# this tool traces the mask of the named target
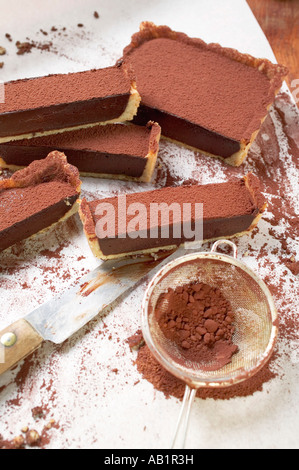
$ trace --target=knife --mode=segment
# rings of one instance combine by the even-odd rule
[[[14,366],[20,361],[40,347],[44,341],[50,341],[56,344],[62,343],[100,313],[106,307],[114,302],[146,276],[154,275],[163,265],[180,255],[180,248],[169,256],[169,252],[158,254],[154,257],[150,255],[133,259],[109,260],[104,262],[93,271],[82,278],[76,286],[71,288],[62,295],[42,305],[21,319],[12,324],[0,332],[0,375]]]

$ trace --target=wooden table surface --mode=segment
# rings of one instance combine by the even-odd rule
[[[256,17],[266,36],[273,50],[278,62],[289,68],[289,74],[287,82],[292,92],[299,89],[299,0],[247,0],[248,3]]]

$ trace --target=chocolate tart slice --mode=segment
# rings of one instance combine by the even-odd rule
[[[173,31],[166,26],[157,26],[152,23],[145,22],[140,25],[140,31],[132,36],[131,44],[124,49],[123,57],[119,62],[131,67],[135,73],[139,92],[142,98],[138,113],[133,122],[143,124],[150,120],[158,122],[161,126],[163,136],[170,139],[213,156],[217,156],[234,166],[239,166],[245,158],[277,93],[281,87],[283,79],[287,74],[287,69],[280,65],[275,65],[265,59],[258,59],[246,54],[242,54],[234,49],[224,48],[217,44],[207,44],[199,39],[191,38],[182,33]]]
[[[45,135],[100,124],[128,121],[132,120],[137,111],[140,100],[134,81],[124,66],[115,66],[107,68],[76,73],[53,75],[4,83],[5,103],[0,104],[0,143],[8,141]]]
[[[157,123],[150,122],[145,126],[118,124],[99,126],[67,132],[59,134],[16,141],[0,144],[0,167],[14,170],[28,165],[33,161],[44,157],[54,149],[64,152],[67,156],[69,163],[76,166],[82,175],[105,178],[130,179],[145,182],[150,182],[156,162],[158,152],[161,129]]]
[[[97,258],[106,259],[165,250],[172,250],[186,242],[199,241],[196,231],[197,223],[202,219],[202,229],[200,240],[212,240],[220,238],[241,235],[250,231],[256,226],[267,205],[260,189],[260,183],[257,177],[250,173],[242,178],[223,183],[217,184],[170,187],[157,190],[144,192],[89,202],[84,198],[81,202],[79,212],[84,227],[84,231],[89,242],[92,251]],[[197,203],[203,205],[203,216],[197,212]],[[190,227],[189,233],[184,229]]]
[[[11,178],[0,181],[0,251],[5,249],[49,227],[58,222],[66,219],[77,212],[81,184],[78,169],[68,164],[64,154],[54,151],[43,160],[33,162],[30,166],[25,169],[16,172]]]

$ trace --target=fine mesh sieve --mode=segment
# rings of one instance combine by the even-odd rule
[[[172,261],[161,269],[150,282],[143,302],[142,315],[142,327],[144,339],[155,358],[171,373],[187,384],[182,410],[173,446],[178,445],[179,439],[179,430],[183,434],[181,442],[185,441],[189,413],[196,389],[211,387],[227,387],[243,381],[257,373],[270,357],[273,351],[278,332],[276,322],[277,314],[272,297],[266,285],[256,274],[243,263],[237,260],[237,247],[229,240],[219,240],[213,246],[211,252],[203,253],[191,253]],[[174,288],[194,282],[202,282],[214,288],[218,288],[231,305],[235,316],[234,321],[235,332],[233,338],[233,342],[239,349],[229,364],[221,368],[216,364],[207,364],[186,360],[176,344],[165,337],[160,328],[154,313],[157,302],[161,294],[167,292],[168,288]],[[234,251],[234,257],[217,253],[218,246],[224,243],[230,245]]]

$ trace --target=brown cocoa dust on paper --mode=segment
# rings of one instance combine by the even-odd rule
[[[73,40],[88,39],[89,35],[89,32],[84,30],[84,24],[79,23],[69,31],[66,27],[58,27],[54,26],[47,31],[40,29],[33,35],[37,37],[41,35],[42,39],[32,39],[28,36],[24,41],[16,40],[15,45],[17,50],[16,54],[20,56],[30,53],[35,49],[41,51],[51,52],[57,55],[64,55],[63,47],[65,40],[69,39]],[[5,37],[11,42],[13,41],[12,37],[8,32]]]
[[[17,51],[17,55],[22,55],[30,53],[33,49],[37,49],[41,51],[50,51],[55,52],[57,51],[53,48],[53,44],[51,41],[47,42],[43,42],[30,40],[23,42],[17,41],[16,43]]]
[[[214,361],[218,366],[210,369],[220,368],[229,363],[232,357],[238,350],[237,346],[233,344],[234,322],[234,314],[230,304],[223,296],[220,290],[201,283],[180,286],[174,290],[170,289],[159,297],[155,310],[155,314],[159,325],[164,335],[179,346],[180,352],[186,359],[209,362]],[[138,351],[135,363],[141,376],[152,384],[156,390],[163,392],[166,398],[173,396],[179,399],[183,398],[186,384],[168,372],[153,356],[144,341],[140,330],[127,340],[131,350]],[[204,399],[210,398],[226,400],[236,397],[245,397],[263,389],[263,384],[273,379],[275,375],[267,364],[253,377],[242,383],[223,389],[201,389],[197,391],[197,397]]]
[[[198,363],[205,370],[214,370],[219,369],[230,363],[233,355],[238,351],[238,347],[233,343],[234,324],[234,314],[230,302],[225,299],[219,288],[214,288],[206,284],[198,282],[186,284],[175,289],[169,288],[167,292],[160,294],[154,312],[155,317],[162,333],[166,339],[175,344],[181,359]]]
[[[53,420],[51,420],[46,424],[44,425],[40,433],[34,429],[29,428],[28,426],[24,426],[20,431],[21,433],[15,436],[11,439],[4,439],[0,433],[0,449],[7,450],[24,449],[33,448],[43,448],[50,443],[50,437],[49,432],[52,428],[59,429],[59,425]]]
[[[185,390],[186,384],[172,375],[161,366],[152,355],[147,345],[142,345],[139,350],[136,361],[137,369],[143,378],[152,384],[157,391],[163,392],[166,398],[175,397],[182,400]],[[257,374],[241,384],[235,385],[221,390],[211,389],[201,389],[197,391],[197,397],[203,399],[212,398],[216,400],[226,400],[238,397],[246,397],[254,394],[255,392],[263,390],[263,385],[273,379],[277,375],[271,370],[270,365],[274,357],[273,357],[270,362],[261,369]]]

